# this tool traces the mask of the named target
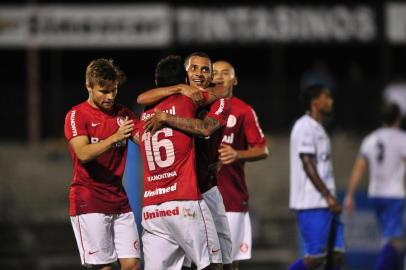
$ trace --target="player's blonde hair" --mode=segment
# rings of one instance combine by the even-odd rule
[[[102,87],[108,82],[117,82],[119,86],[125,81],[126,77],[123,71],[116,65],[112,59],[99,58],[94,60],[90,62],[86,69],[86,85],[89,87],[94,87],[96,84]]]

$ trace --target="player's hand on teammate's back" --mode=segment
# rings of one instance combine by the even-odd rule
[[[188,97],[192,99],[195,104],[200,104],[204,103],[204,99],[202,91],[203,90],[186,84],[180,84],[178,85],[177,85],[180,89],[181,90],[181,94]]]
[[[355,204],[353,196],[351,196],[347,195],[344,200],[343,204],[344,212],[348,214],[351,214],[353,211],[355,207]]]
[[[115,142],[119,142],[128,138],[132,135],[132,131],[134,130],[134,125],[133,120],[129,119],[126,117],[122,124],[113,136],[115,136],[114,141]]]
[[[164,124],[166,119],[167,113],[164,112],[158,109],[155,109],[155,114],[151,117],[146,120],[144,126],[144,130],[147,132],[151,132],[153,135],[157,130],[161,129]]]
[[[229,164],[235,162],[238,158],[238,154],[236,150],[234,149],[229,145],[225,144],[221,144],[219,149],[220,157],[219,156],[220,161],[224,164]]]
[[[339,214],[341,211],[341,207],[339,203],[335,197],[332,194],[328,194],[326,197],[327,203],[330,210],[333,214]]]

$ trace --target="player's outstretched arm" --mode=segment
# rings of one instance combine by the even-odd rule
[[[155,114],[145,122],[144,129],[153,133],[160,128],[165,125],[174,128],[192,135],[205,136],[203,137],[209,136],[220,127],[220,123],[216,119],[209,117],[204,118],[203,120],[199,119],[191,118],[186,118],[173,115],[166,113],[160,110],[155,110]]]
[[[126,118],[123,123],[114,134],[103,140],[97,143],[91,144],[87,136],[79,136],[72,138],[69,142],[73,150],[77,156],[80,162],[85,163],[89,162],[95,159],[107,151],[118,142],[125,140],[130,137],[134,128],[133,121]]]
[[[315,156],[312,154],[300,154],[301,162],[302,160],[303,167],[307,175],[310,179],[313,184],[326,200],[329,208],[331,212],[335,214],[339,214],[341,211],[341,207],[334,195],[333,196],[324,183],[321,179],[314,164],[314,160]]]
[[[205,98],[201,90],[192,86],[184,84],[179,84],[173,86],[163,87],[151,89],[144,92],[137,97],[137,103],[141,105],[151,105],[155,104],[159,102],[163,99],[169,96],[176,94],[181,94],[187,96],[192,99],[195,104],[199,104],[203,103]]]
[[[223,164],[229,164],[238,161],[255,161],[265,159],[269,154],[268,148],[265,144],[264,146],[250,147],[246,150],[236,150],[231,146],[227,144],[221,144],[220,147],[219,151],[220,155],[220,159]]]
[[[350,213],[352,212],[355,206],[354,197],[354,195],[358,186],[361,181],[364,174],[367,168],[367,161],[366,159],[362,157],[358,157],[356,161],[355,162],[349,183],[348,183],[346,195],[344,201],[344,208],[345,212]]]

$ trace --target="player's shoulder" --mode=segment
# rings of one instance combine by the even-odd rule
[[[302,133],[313,133],[317,131],[319,126],[318,123],[316,121],[306,114],[297,119],[293,125],[291,133],[293,134]]]
[[[70,117],[71,118],[76,116],[77,115],[85,115],[87,114],[89,110],[89,106],[87,102],[88,101],[86,101],[79,104],[75,105],[69,109],[70,110],[66,113],[66,117]]]
[[[234,96],[230,98],[230,102],[234,105],[232,106],[236,106],[241,109],[246,109],[251,108],[251,104],[250,106],[248,103],[241,99],[237,97]]]

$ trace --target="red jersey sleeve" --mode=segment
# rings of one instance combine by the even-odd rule
[[[87,126],[86,121],[86,117],[82,111],[74,108],[67,113],[65,120],[64,131],[65,136],[68,141],[72,139],[73,137],[82,136],[82,135],[87,136],[88,134],[86,126]]]
[[[210,111],[208,113],[206,117],[210,117],[215,119],[219,122],[221,126],[225,126],[227,124],[227,120],[229,116],[231,108],[231,105],[228,99],[221,98],[212,103],[210,107]]]
[[[260,147],[265,145],[266,143],[264,135],[260,126],[259,123],[257,116],[254,110],[250,107],[248,107],[245,114],[244,121],[243,125],[248,144],[252,147]]]

